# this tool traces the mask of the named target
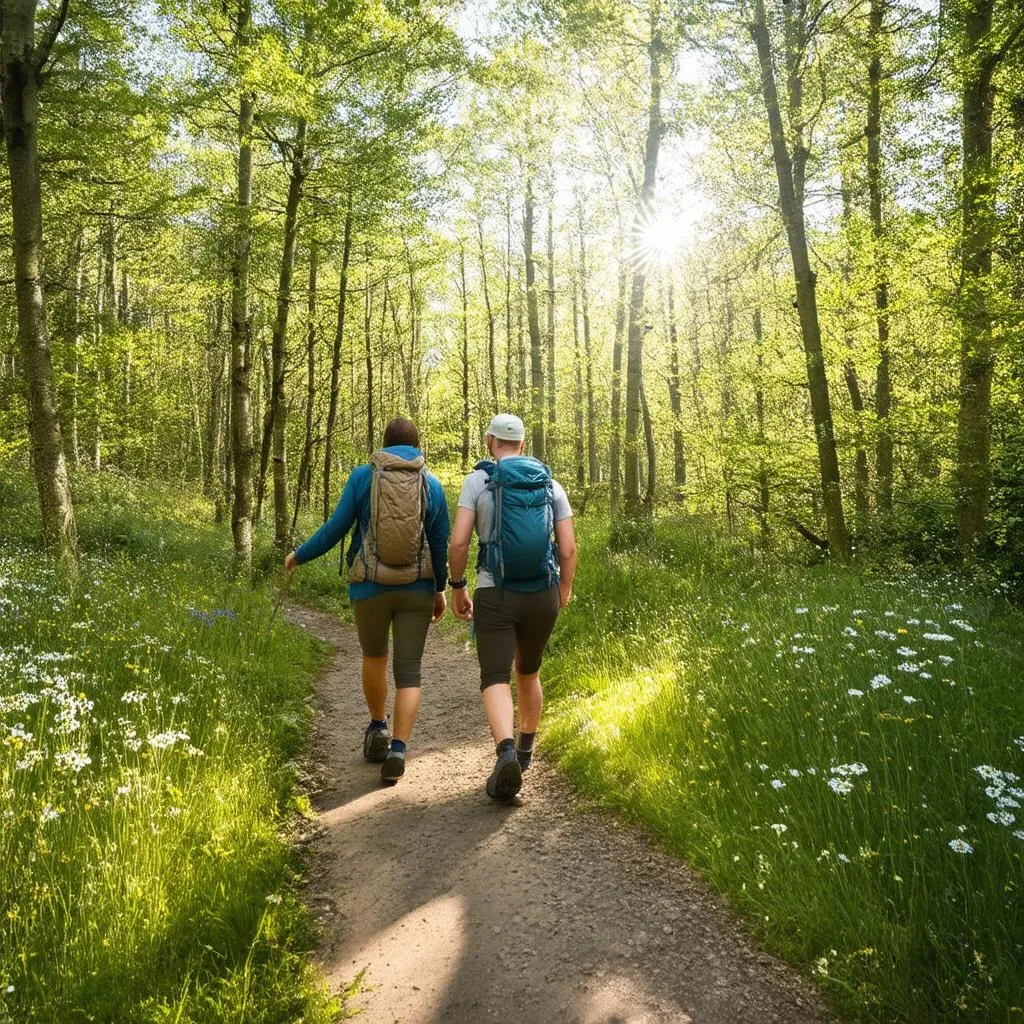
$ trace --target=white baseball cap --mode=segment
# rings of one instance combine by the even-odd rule
[[[525,427],[522,420],[513,414],[503,413],[494,416],[491,421],[486,433],[500,440],[519,442],[525,439]]]

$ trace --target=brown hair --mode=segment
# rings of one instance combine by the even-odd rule
[[[383,440],[384,447],[403,445],[419,447],[419,434],[418,429],[412,421],[403,417],[396,417],[389,421],[384,431]]]

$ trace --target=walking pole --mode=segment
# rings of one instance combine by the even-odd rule
[[[289,593],[290,589],[292,574],[284,569],[284,580],[278,589],[277,595],[268,625],[272,624]]]

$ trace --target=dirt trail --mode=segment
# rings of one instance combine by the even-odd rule
[[[494,759],[477,691],[478,671],[474,652],[432,629],[424,662],[424,699],[404,778],[395,788],[381,788],[378,767],[362,761],[361,742],[366,716],[359,683],[359,650],[354,631],[326,615],[293,607],[287,617],[334,645],[337,653],[319,682],[315,742],[320,787],[312,799],[320,817],[313,838],[309,900],[324,932],[318,959],[331,986],[339,990],[365,968],[363,991],[354,1001],[364,1024],[469,1024],[493,1019],[515,1024],[751,1024],[821,1022],[831,1019],[809,987],[746,937],[728,909],[685,864],[652,848],[642,835],[606,814],[580,809],[569,787],[542,759],[529,770],[517,805],[493,804],[482,787]]]

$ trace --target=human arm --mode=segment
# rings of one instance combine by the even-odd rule
[[[467,508],[460,505],[456,511],[454,526],[449,544],[448,553],[449,572],[452,579],[464,579],[468,561],[468,555],[475,522],[475,509]],[[452,589],[452,607],[454,616],[468,621],[472,616],[473,610],[472,601],[467,592],[467,588]]]
[[[555,539],[558,547],[560,607],[564,608],[571,600],[577,561],[576,544],[572,517],[554,522]]]
[[[435,578],[435,588],[437,592],[444,593],[447,583],[448,545],[450,525],[447,501],[440,481],[431,476],[429,482],[429,494],[430,504],[426,528],[427,540],[430,551]]]
[[[313,536],[286,557],[285,568],[290,572],[300,565],[320,556],[328,551],[344,538],[355,522],[357,506],[357,495],[362,475],[358,469],[350,475],[337,506],[331,516]]]

